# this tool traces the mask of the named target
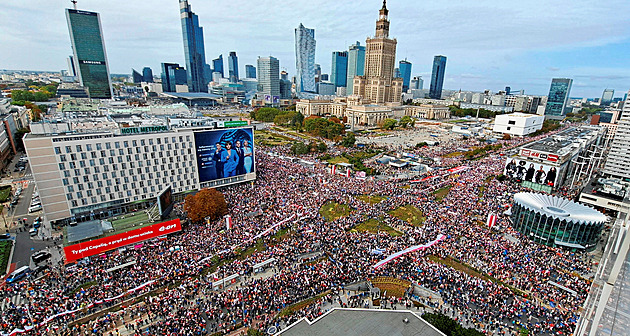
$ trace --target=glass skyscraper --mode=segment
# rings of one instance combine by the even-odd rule
[[[336,51],[332,53],[331,82],[337,87],[346,87],[347,85],[348,56],[348,52]]]
[[[403,92],[407,92],[409,89],[411,79],[411,75],[412,63],[407,61],[408,60],[403,60],[399,62],[399,69],[401,76],[403,79]]]
[[[153,76],[152,69],[149,67],[144,67],[143,70],[143,81],[149,83],[153,83]]]
[[[572,79],[562,78],[553,78],[551,84],[549,94],[545,111],[545,118],[556,119],[562,120],[566,115],[565,109],[567,105],[572,84]]]
[[[144,78],[143,78],[142,74],[141,74],[134,69],[132,69],[132,81],[134,84],[138,84],[142,82]]]
[[[74,55],[73,59],[75,68],[80,82],[82,86],[86,87],[91,98],[104,99],[111,99],[113,95],[104,42],[102,35],[100,17],[98,13],[72,9],[66,9],[66,15],[73,51]]]
[[[347,83],[347,89],[346,91],[348,95],[352,94],[353,90],[354,76],[363,76],[365,71],[365,46],[361,46],[359,41],[349,47],[348,56]]]
[[[614,89],[605,89],[603,92],[602,97],[600,101],[600,105],[603,106],[608,106],[613,102],[614,96]]]
[[[297,92],[308,92],[315,93],[316,91],[315,79],[316,75],[315,64],[315,52],[316,48],[315,31],[316,30],[307,28],[301,23],[295,30],[296,69],[297,71],[296,77],[297,83]]]
[[[178,64],[174,63],[162,63],[161,66],[162,71],[161,75],[163,92],[176,92],[176,85],[182,85],[187,84],[187,77],[186,70]]]
[[[429,94],[430,99],[441,99],[442,92],[443,88],[444,77],[447,58],[439,55],[434,57],[433,67],[431,80]]]
[[[258,57],[258,93],[261,98],[265,99],[265,103],[272,104],[275,96],[278,100],[280,96],[280,72],[279,61],[275,58],[270,56],[268,57]]]
[[[236,54],[236,52],[230,52],[229,56],[228,57],[228,64],[229,78],[230,82],[234,83],[238,82],[239,78],[238,69],[238,58]]]
[[[224,64],[222,54],[218,56],[220,57],[213,60],[213,72],[217,72],[221,74],[221,77],[224,77]]]
[[[255,79],[256,77],[256,67],[255,67],[252,65],[245,65],[246,77],[247,78],[251,78]]]
[[[184,47],[185,56],[187,71],[189,92],[208,92],[208,87],[204,71],[204,67],[206,63],[205,58],[205,51],[203,33],[203,29],[199,24],[198,16],[193,12],[187,0],[180,0],[180,10]]]

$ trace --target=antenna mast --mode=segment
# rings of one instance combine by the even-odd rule
[[[79,1],[75,0],[71,0],[71,2],[73,5],[74,10],[77,10],[77,2]]]

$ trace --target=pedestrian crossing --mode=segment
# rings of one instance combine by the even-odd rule
[[[28,303],[28,299],[24,296],[20,294],[16,294],[11,297],[5,297],[0,303],[0,311],[4,311],[10,308],[24,305]]]

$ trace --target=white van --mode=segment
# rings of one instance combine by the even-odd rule
[[[42,210],[42,208],[41,204],[39,205],[37,205],[29,207],[29,213],[35,212],[41,210]]]

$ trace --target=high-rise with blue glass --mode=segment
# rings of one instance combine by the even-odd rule
[[[430,99],[441,99],[442,92],[444,79],[445,70],[447,58],[444,56],[439,55],[434,57],[433,67],[431,80],[429,94]]]
[[[230,82],[234,83],[238,82],[239,78],[238,67],[238,58],[236,54],[236,52],[230,52],[228,58],[228,70],[229,78]]]
[[[365,47],[360,45],[358,41],[354,44],[349,46],[348,57],[347,80],[347,87],[346,91],[350,96],[353,91],[353,84],[355,76],[363,76],[365,69]]]
[[[187,84],[187,77],[186,70],[178,64],[174,63],[162,63],[161,66],[162,71],[161,75],[163,92],[176,92],[176,85],[182,85]]]
[[[315,79],[316,75],[315,64],[315,54],[316,46],[315,33],[314,29],[305,28],[303,24],[301,24],[295,30],[296,68],[297,72],[296,76],[297,84],[297,93],[305,92],[316,93],[316,88]]]
[[[144,67],[143,70],[143,82],[149,83],[153,83],[153,76],[152,69],[149,67]]]
[[[255,79],[256,77],[256,67],[248,64],[249,65],[245,65],[246,77],[246,78],[250,78]]]
[[[208,86],[206,81],[206,77],[204,73],[204,67],[206,63],[205,58],[205,51],[203,33],[203,29],[199,24],[198,16],[193,12],[187,0],[180,0],[180,12],[182,27],[184,47],[185,56],[187,71],[189,92],[208,92]]]
[[[403,79],[403,92],[407,92],[409,89],[411,79],[411,75],[412,63],[407,61],[408,60],[401,60],[399,63],[399,70],[400,74]]]
[[[561,120],[565,118],[566,114],[566,108],[569,98],[570,91],[572,86],[572,79],[562,78],[554,78],[552,81],[545,110],[545,119],[554,119]]]
[[[66,16],[74,55],[73,60],[81,85],[87,88],[90,97],[100,99],[111,99],[113,95],[107,59],[99,14],[94,12],[72,9],[66,9]]]
[[[213,60],[213,72],[217,72],[221,74],[221,77],[224,77],[224,64],[222,54],[218,56],[220,57]]]
[[[332,53],[331,79],[331,82],[337,87],[346,87],[347,83],[348,57],[348,53],[344,51],[336,51]]]

